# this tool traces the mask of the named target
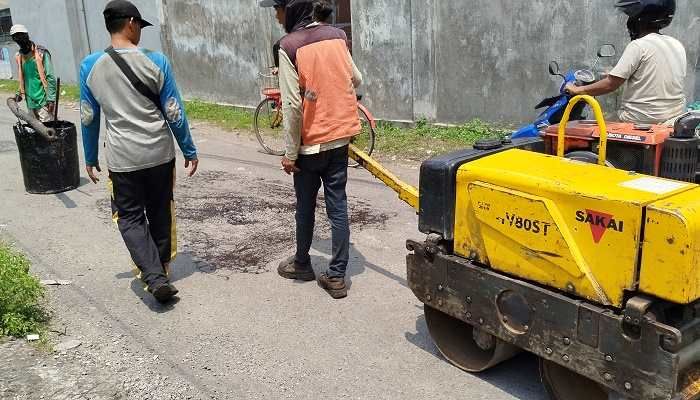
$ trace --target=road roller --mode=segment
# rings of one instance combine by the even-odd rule
[[[481,141],[471,148],[428,160],[421,165],[419,189],[409,186],[354,147],[350,156],[399,194],[400,198],[417,210],[422,240],[407,240],[407,277],[411,291],[424,305],[425,319],[433,341],[446,360],[469,373],[480,373],[525,351],[538,356],[543,385],[553,400],[692,400],[700,397],[700,185],[617,169],[606,163],[607,128],[599,104],[589,96],[573,98],[560,126],[560,150],[555,154],[546,154],[543,138]],[[598,156],[594,164],[564,157],[564,135],[570,109],[581,100],[591,104],[599,129]]]

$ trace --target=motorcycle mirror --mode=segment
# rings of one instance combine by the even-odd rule
[[[559,64],[555,61],[551,61],[549,65],[549,73],[552,75],[561,75],[560,70]]]
[[[616,49],[614,45],[612,44],[605,44],[599,49],[598,53],[598,57],[605,58],[614,57],[616,54]]]

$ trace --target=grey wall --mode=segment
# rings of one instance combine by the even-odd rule
[[[34,41],[45,46],[52,52],[54,64],[58,74],[64,82],[76,83],[80,60],[92,52],[102,50],[109,46],[109,38],[105,29],[102,11],[108,0],[10,0],[10,6],[13,19],[13,23],[26,25]],[[161,51],[160,15],[160,0],[133,0],[145,18],[156,26],[143,31],[142,46]]]
[[[26,25],[33,40],[51,50],[55,69],[58,76],[67,81],[75,81],[76,66],[79,61],[73,49],[73,42],[71,34],[71,20],[68,14],[66,1],[28,0],[10,0],[10,5],[13,23]]]
[[[543,98],[556,94],[561,82],[547,73],[548,61],[557,60],[563,68],[581,68],[591,63],[599,46],[605,43],[614,43],[620,55],[629,41],[622,16],[613,9],[614,0],[382,0],[352,0],[354,57],[365,78],[365,102],[377,116],[383,119],[412,121],[423,118],[439,122],[455,123],[475,118],[516,123],[532,120],[536,113],[532,108]],[[254,106],[259,100],[258,73],[271,64],[271,44],[282,35],[271,10],[257,7],[258,0],[135,0],[145,17],[159,26],[144,31],[143,46],[158,50],[162,49],[172,60],[181,87],[186,96],[245,106]],[[103,49],[109,44],[101,13],[107,0],[10,0],[14,21],[28,25],[35,39],[53,50],[58,70],[65,80],[75,80],[78,62],[89,52]],[[668,33],[680,39],[688,50],[689,70],[687,88],[690,99],[700,99],[700,0],[678,0],[677,17]],[[604,97],[605,110],[615,111],[616,96]],[[601,68],[610,68],[617,59],[601,63]]]
[[[87,31],[89,35],[90,41],[91,52],[99,51],[109,47],[110,43],[109,36],[106,30],[102,13],[108,0],[67,0],[80,4],[85,3],[85,19],[87,22]],[[143,30],[142,37],[141,46],[153,50],[162,51],[161,38],[161,1],[157,0],[131,0],[139,9],[143,18],[155,25]]]
[[[700,53],[698,56],[695,73],[696,78],[695,83],[694,97],[690,99],[693,100],[700,101]]]
[[[239,105],[255,106],[260,100],[257,78],[259,73],[272,64],[271,51],[272,42],[282,35],[276,26],[271,9],[263,9],[256,6],[257,0],[163,0],[163,10],[164,26],[163,35],[166,51],[170,56],[181,87],[188,96]]]
[[[374,113],[383,118],[395,120],[413,120],[413,102],[414,74],[413,53],[412,4],[416,1],[396,0],[385,0],[380,2],[373,0],[357,0],[352,3],[353,27],[353,55],[357,65],[364,77],[362,90],[366,95],[366,103]],[[426,62],[421,57],[429,55],[427,53],[418,55],[419,62]],[[430,67],[417,73],[431,73]],[[429,43],[426,49],[430,48]],[[421,96],[429,93],[425,92]]]
[[[518,122],[532,119],[535,112],[532,107],[543,98],[556,94],[561,81],[549,76],[547,68],[549,60],[557,60],[563,67],[584,67],[592,61],[599,46],[605,43],[614,43],[620,55],[629,41],[623,16],[615,11],[612,0],[588,0],[566,1],[536,0],[524,1],[502,0],[388,0],[384,1],[356,0],[353,5],[354,57],[366,76],[366,100],[375,113],[388,119],[417,119],[423,117],[442,122],[460,122],[476,117],[491,120]],[[679,38],[687,47],[689,64],[688,93],[691,98],[699,92],[695,83],[700,45],[700,2],[696,0],[679,0],[677,18],[668,33]],[[606,110],[615,110],[616,96],[604,98]],[[600,65],[610,68],[615,59]]]

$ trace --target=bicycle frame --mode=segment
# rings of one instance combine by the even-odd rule
[[[378,128],[374,117],[370,111],[362,104],[358,101],[358,108],[364,112],[368,119],[371,127],[374,129]]]
[[[358,108],[365,113],[367,117],[371,127],[376,130],[377,124],[375,119],[372,113],[363,104],[358,101]],[[278,92],[273,94],[269,93],[262,92],[263,96],[267,99],[274,101],[277,105],[281,106],[281,93]]]

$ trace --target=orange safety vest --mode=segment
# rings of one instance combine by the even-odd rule
[[[303,119],[301,137],[304,146],[328,143],[336,140],[353,137],[361,132],[361,125],[357,109],[356,93],[352,81],[353,70],[347,46],[347,37],[343,31],[328,25],[319,25],[288,34],[281,42],[281,47],[295,65],[299,78],[299,83],[303,100]]]
[[[297,55],[297,67],[304,98],[303,105],[302,142],[305,145],[314,145],[351,137],[361,132],[361,126],[357,108],[357,101],[355,89],[352,82],[352,68],[345,40],[337,39],[318,41],[299,49]]]
[[[35,60],[41,81],[45,91],[48,93],[48,82],[45,71],[43,59],[43,54],[45,49],[39,48],[41,47],[33,44],[33,51]],[[19,84],[20,90],[20,94],[26,95],[24,77],[23,66],[24,62],[21,54],[17,52],[16,56],[16,60],[18,68]]]

